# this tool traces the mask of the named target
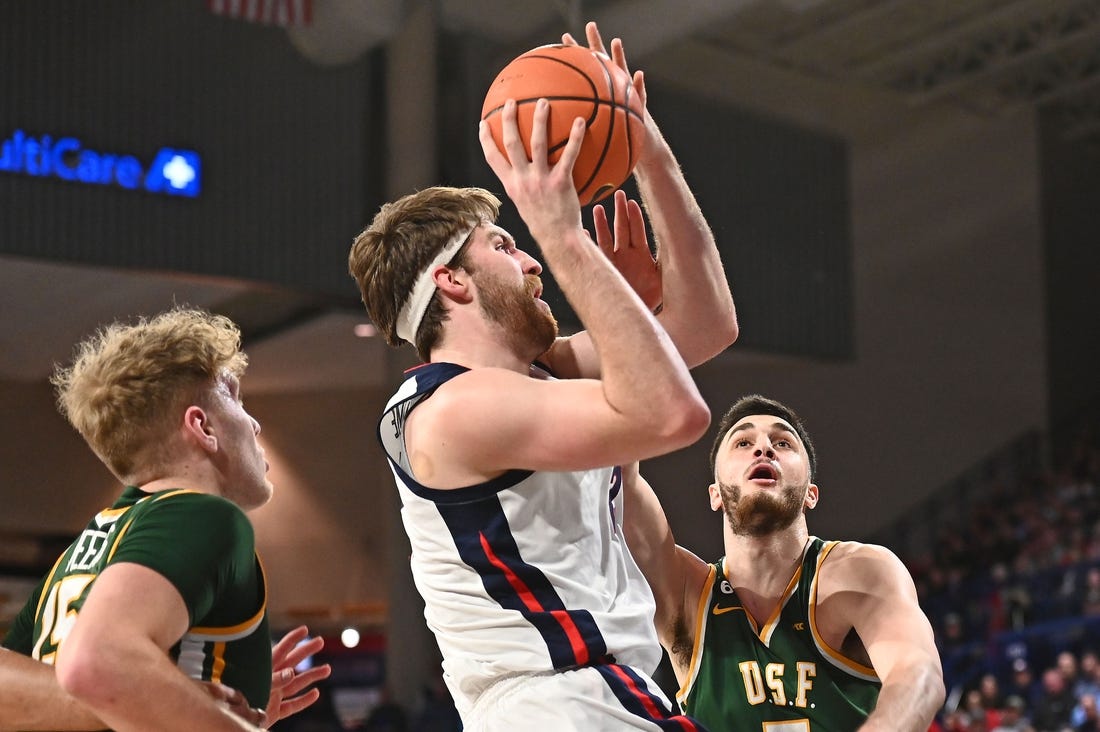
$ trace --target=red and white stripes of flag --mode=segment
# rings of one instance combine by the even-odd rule
[[[206,0],[208,8],[212,13],[250,22],[285,27],[310,25],[312,18],[312,0]]]

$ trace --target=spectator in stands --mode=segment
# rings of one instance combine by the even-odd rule
[[[942,728],[944,732],[971,732],[973,723],[970,717],[965,711],[959,710],[955,710],[947,713],[944,717]]]
[[[1063,677],[1067,687],[1072,693],[1076,694],[1076,687],[1080,677],[1077,658],[1073,652],[1067,650],[1059,653],[1056,658],[1056,668]]]
[[[1100,658],[1094,650],[1087,649],[1081,653],[1078,669],[1077,680],[1073,687],[1075,697],[1079,699],[1086,695],[1091,695],[1100,699]]]
[[[1080,610],[1080,614],[1087,617],[1100,616],[1100,567],[1094,567],[1089,568],[1086,574],[1085,587],[1082,596]]]
[[[1018,697],[1024,701],[1026,705],[1025,711],[1030,712],[1036,708],[1038,700],[1042,693],[1041,685],[1035,679],[1031,668],[1027,660],[1023,658],[1016,658],[1012,664],[1012,672],[1005,688],[1006,695]]]
[[[1072,713],[1071,721],[1073,732],[1100,732],[1100,714],[1097,707],[1097,696],[1090,694],[1086,694],[1080,698]]]
[[[971,719],[979,723],[979,728],[983,730],[989,730],[999,725],[1001,718],[1001,710],[995,706],[987,705],[981,689],[972,689],[965,694],[963,709]]]
[[[947,655],[956,651],[966,644],[965,635],[961,616],[955,612],[950,612],[943,617],[941,631],[935,635],[942,655]]]
[[[1003,697],[997,677],[991,673],[987,673],[980,678],[978,689],[981,699],[982,706],[986,709],[999,709],[1003,707]]]
[[[990,732],[1033,732],[1033,728],[1025,713],[1026,707],[1024,699],[1016,695],[1009,695],[1002,710],[1000,722],[997,726],[990,728]]]
[[[1032,716],[1032,720],[1037,732],[1061,732],[1065,729],[1069,728],[1072,711],[1076,704],[1071,688],[1067,686],[1065,676],[1056,667],[1045,670],[1042,676],[1042,683],[1043,691]]]

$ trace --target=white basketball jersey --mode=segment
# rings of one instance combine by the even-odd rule
[[[661,653],[653,622],[655,603],[649,587],[628,550],[621,529],[622,508],[621,469],[611,468],[571,472],[535,472],[514,469],[488,482],[451,491],[423,487],[412,477],[404,443],[404,425],[409,412],[443,383],[468,369],[453,364],[435,363],[415,368],[386,407],[378,431],[402,500],[402,519],[412,547],[411,567],[416,586],[426,602],[425,616],[442,652],[445,676],[460,712],[465,712],[488,686],[505,676],[570,668],[613,661],[653,674]],[[470,419],[490,419],[492,415],[469,415]]]

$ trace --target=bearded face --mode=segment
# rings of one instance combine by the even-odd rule
[[[783,484],[778,493],[760,491],[744,496],[739,485],[719,482],[719,486],[724,513],[734,534],[755,537],[764,536],[789,527],[804,512],[804,503],[808,486],[802,485]]]
[[[525,275],[523,289],[513,287],[486,271],[480,270],[473,275],[478,288],[481,312],[490,320],[501,327],[514,350],[521,352],[534,351],[534,357],[548,350],[558,335],[558,325],[551,313],[534,296],[542,285],[538,275]]]

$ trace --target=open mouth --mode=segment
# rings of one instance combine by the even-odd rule
[[[761,463],[752,468],[748,477],[751,480],[775,481],[778,477],[777,471],[768,463]]]

